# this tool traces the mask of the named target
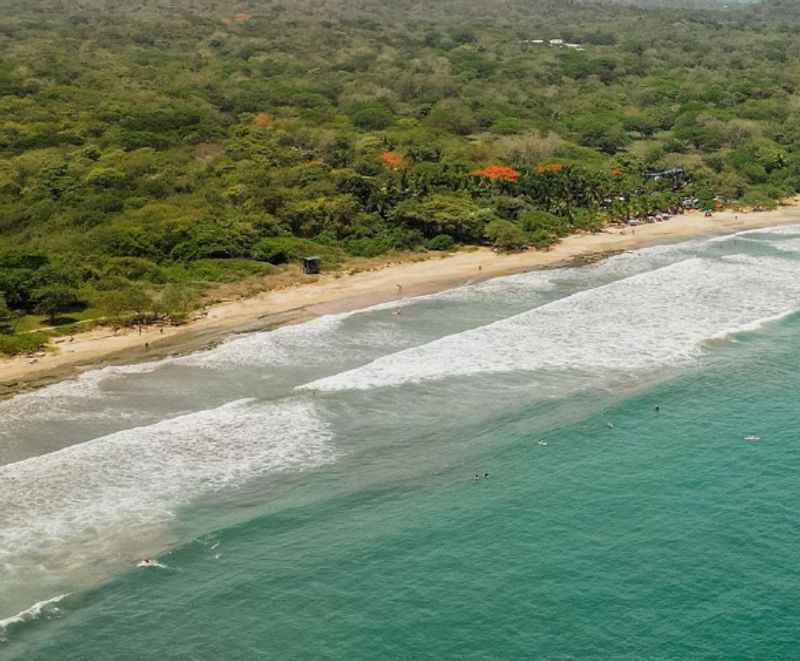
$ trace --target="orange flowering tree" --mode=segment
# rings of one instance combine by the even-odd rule
[[[392,169],[399,169],[405,165],[405,158],[400,153],[393,151],[384,151],[381,156],[381,161],[388,167]]]
[[[510,167],[497,165],[493,165],[488,167],[470,172],[471,176],[477,177],[494,181],[501,181],[514,183],[518,181],[520,174],[518,171]]]
[[[551,174],[557,174],[562,172],[564,168],[562,164],[557,162],[555,163],[543,164],[536,166],[536,173],[540,175]]]
[[[254,125],[260,128],[266,127],[270,124],[272,120],[271,116],[267,113],[263,112],[256,113],[254,120]]]

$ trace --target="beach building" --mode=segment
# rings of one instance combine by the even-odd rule
[[[320,273],[321,269],[321,258],[318,256],[311,256],[303,258],[303,270],[305,274],[310,275],[315,275]]]

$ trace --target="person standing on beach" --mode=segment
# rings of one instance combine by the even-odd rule
[[[403,290],[403,288],[401,284],[397,284],[396,286],[397,290],[397,294],[398,296],[402,296]]]

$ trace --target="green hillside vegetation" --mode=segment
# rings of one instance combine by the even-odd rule
[[[0,352],[31,348],[19,329],[64,324],[104,316],[141,324],[156,318],[180,320],[215,284],[252,279],[263,282],[309,253],[323,256],[323,269],[335,268],[353,257],[373,257],[396,251],[448,250],[459,244],[495,244],[499,249],[546,248],[573,231],[597,229],[609,219],[670,209],[686,197],[768,207],[800,190],[800,44],[796,35],[800,11],[786,0],[725,11],[629,7],[545,0],[450,0],[422,5],[408,1],[244,2],[234,9],[212,0],[55,2],[12,0],[0,7],[0,327]],[[648,180],[645,172],[684,167],[689,180],[677,191],[672,179]],[[530,43],[539,39],[580,43],[584,50]]]

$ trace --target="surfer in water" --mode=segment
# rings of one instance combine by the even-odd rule
[[[168,567],[155,560],[149,558],[145,558],[136,565],[142,568],[147,567],[151,567],[165,569]]]

